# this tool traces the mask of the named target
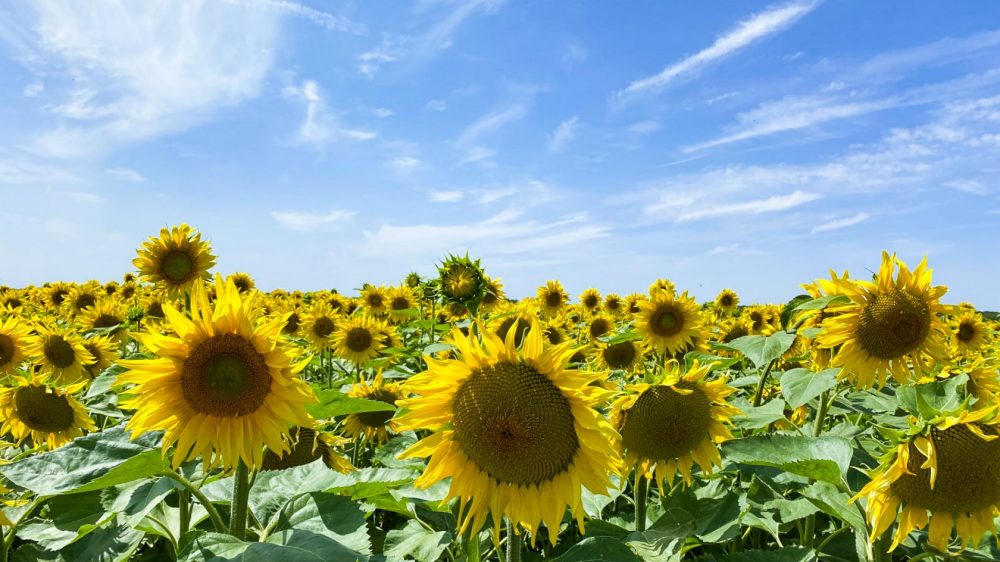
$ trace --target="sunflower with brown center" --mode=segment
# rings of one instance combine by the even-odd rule
[[[99,297],[99,287],[94,283],[88,283],[86,284],[73,286],[69,291],[65,298],[61,307],[64,314],[71,317],[75,317],[84,313],[89,309],[96,305]]]
[[[737,310],[739,302],[739,297],[735,292],[725,287],[716,297],[714,303],[716,310],[724,314],[731,314]]]
[[[694,343],[696,338],[701,335],[704,322],[698,304],[686,292],[675,297],[662,290],[654,297],[639,304],[640,311],[636,316],[636,327],[650,347],[661,353],[667,352],[673,354],[685,349]]]
[[[242,294],[248,293],[256,289],[255,282],[249,274],[242,272],[238,272],[231,275],[231,277],[238,291]]]
[[[372,285],[368,284],[363,288],[360,295],[360,299],[369,315],[380,316],[388,312],[390,303],[389,291],[385,287]]]
[[[144,280],[154,283],[166,291],[171,298],[176,297],[191,290],[197,280],[210,280],[209,271],[216,263],[216,257],[211,253],[208,243],[201,239],[201,234],[184,223],[170,229],[162,228],[159,237],[150,237],[138,251],[138,257],[132,261]]]
[[[614,343],[599,342],[594,348],[593,357],[600,368],[610,370],[619,370],[631,372],[640,367],[643,362],[645,350],[642,340],[631,340]]]
[[[64,385],[78,382],[84,376],[84,367],[94,362],[89,353],[83,346],[83,339],[68,327],[43,325],[37,328],[38,334],[29,338],[25,350],[26,355],[42,367],[43,372],[50,373],[49,377],[55,384]]]
[[[854,499],[865,496],[872,529],[870,538],[872,542],[898,520],[898,526],[890,551],[895,549],[911,532],[929,525],[928,544],[942,552],[948,552],[953,527],[959,540],[967,546],[978,543],[985,532],[995,533],[994,518],[1000,511],[1000,428],[997,421],[995,407],[945,418],[912,430],[885,458],[868,483]]]
[[[331,469],[344,474],[351,472],[354,468],[348,459],[337,452],[336,448],[342,448],[347,440],[329,433],[308,427],[295,427],[290,431],[291,447],[288,452],[283,453],[266,450],[262,464],[261,470],[282,470],[308,464],[320,459]]]
[[[990,332],[980,315],[973,311],[968,311],[961,314],[950,326],[953,345],[958,355],[968,357],[978,354],[984,347],[990,336]]]
[[[537,288],[537,299],[540,310],[548,317],[556,316],[568,302],[568,295],[563,288],[562,284],[557,280],[548,280],[545,285]]]
[[[83,340],[83,346],[93,359],[93,363],[89,364],[85,368],[90,378],[93,379],[111,366],[119,357],[115,349],[115,343],[109,336],[95,336]]]
[[[882,263],[875,282],[853,281],[833,275],[831,282],[820,282],[826,293],[844,295],[850,299],[850,303],[828,307],[829,316],[824,320],[817,341],[822,348],[840,347],[833,359],[833,365],[841,368],[841,378],[849,378],[860,388],[884,385],[889,374],[901,385],[909,379],[911,365],[918,379],[925,368],[924,354],[942,362],[947,354],[944,342],[945,326],[939,316],[947,311],[938,299],[948,291],[944,286],[931,287],[931,272],[924,259],[913,272],[893,255],[883,252]],[[898,276],[894,275],[898,263]]]
[[[625,304],[622,298],[618,294],[610,293],[605,296],[604,305],[603,305],[606,312],[615,318],[620,318],[625,312]]]
[[[27,326],[22,325],[16,317],[10,317],[0,321],[0,375],[12,374],[25,358],[27,342],[29,341],[29,330]]]
[[[480,309],[485,312],[494,310],[502,303],[506,300],[502,281],[486,275],[485,280],[486,289],[482,299]]]
[[[619,444],[625,460],[623,475],[634,468],[646,478],[655,480],[662,494],[664,479],[670,485],[678,471],[686,485],[692,484],[692,468],[695,463],[706,473],[711,474],[714,467],[722,465],[717,443],[733,438],[727,426],[733,416],[741,412],[727,403],[725,398],[736,391],[721,378],[707,383],[705,379],[712,365],[700,365],[696,359],[688,372],[682,375],[678,363],[671,361],[662,375],[662,382],[652,384],[644,383],[626,386],[626,393],[613,403],[611,421],[622,437]]]
[[[590,341],[593,341],[600,337],[608,334],[615,329],[615,322],[608,314],[598,313],[591,317],[587,324],[587,335]]]
[[[127,335],[125,312],[121,304],[112,298],[102,298],[92,307],[86,310],[79,318],[79,322],[85,331],[97,329],[111,329],[107,334],[117,343],[124,341]]]
[[[315,301],[311,309],[301,320],[301,333],[310,343],[313,349],[320,352],[331,347],[338,325],[343,323],[343,319],[329,307],[327,303],[320,301]],[[287,327],[287,319],[283,330],[283,333]]]
[[[388,307],[390,319],[395,322],[403,322],[414,317],[418,302],[412,288],[406,285],[401,285],[391,288],[388,293],[389,305]]]
[[[33,446],[39,447],[44,443],[52,450],[89,431],[96,431],[96,427],[83,405],[71,395],[85,388],[86,381],[62,388],[52,387],[36,377],[13,377],[14,386],[0,389],[0,417],[3,421],[0,433],[10,433],[19,445],[30,436]]]
[[[610,397],[610,393],[589,384],[603,379],[603,374],[566,369],[567,363],[575,351],[571,342],[546,347],[540,323],[534,320],[520,350],[515,347],[513,330],[503,342],[490,331],[481,329],[482,342],[454,328],[450,337],[461,358],[441,361],[425,355],[428,369],[403,383],[404,392],[418,396],[398,402],[406,412],[397,419],[402,429],[433,431],[400,456],[430,458],[426,469],[415,485],[424,488],[446,478],[452,478],[446,501],[459,497],[459,531],[477,533],[491,516],[496,539],[504,517],[536,538],[543,522],[554,545],[567,506],[583,531],[581,484],[595,493],[605,493],[610,485],[609,473],[618,469],[620,463],[613,442],[618,436],[596,408]]]
[[[381,324],[375,319],[364,316],[356,316],[343,321],[334,337],[333,344],[334,353],[339,357],[349,360],[359,366],[363,365],[374,359],[385,346],[383,341]]]
[[[344,430],[348,436],[356,440],[362,440],[376,443],[380,445],[386,443],[389,437],[389,432],[398,432],[398,424],[393,418],[395,411],[371,411],[352,414],[346,417],[344,421]],[[353,385],[352,389],[348,392],[348,396],[386,403],[395,406],[404,396],[399,383],[385,383],[380,371],[370,384],[363,380]]]
[[[48,308],[52,310],[58,310],[62,305],[71,288],[69,284],[65,282],[54,282],[44,290],[44,297],[43,301]]]
[[[172,459],[173,467],[200,456],[206,465],[233,468],[241,461],[255,470],[261,467],[265,445],[274,452],[288,451],[289,425],[308,426],[312,422],[305,405],[317,401],[309,386],[296,376],[309,361],[295,361],[296,351],[279,336],[284,322],[280,319],[258,324],[257,292],[243,297],[232,281],[217,277],[215,286],[216,298],[213,307],[203,283],[195,283],[191,293],[191,318],[169,305],[164,305],[167,321],[176,336],[138,334],[139,341],[157,358],[146,360],[127,360],[119,363],[129,370],[118,376],[117,384],[134,386],[127,389],[128,397],[121,401],[121,408],[136,410],[127,427],[137,436],[146,431],[164,430],[163,451],[176,444]]]
[[[583,291],[580,296],[580,305],[583,309],[585,313],[591,314],[596,313],[600,310],[602,302],[601,295],[597,289],[592,287]]]

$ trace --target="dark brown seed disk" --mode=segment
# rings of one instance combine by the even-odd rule
[[[864,307],[859,316],[856,334],[861,348],[871,356],[883,359],[892,359],[900,357],[918,348],[929,335],[931,316],[929,306],[923,299],[904,290],[895,289],[890,292],[878,295]]]
[[[181,381],[184,397],[192,408],[201,413],[223,417],[237,417],[255,412],[264,403],[271,390],[272,378],[264,357],[256,351],[252,343],[236,334],[224,334],[209,338],[196,347],[184,363]]]
[[[45,386],[27,386],[18,388],[14,396],[14,407],[17,418],[29,428],[36,431],[48,433],[62,432],[71,428],[74,420],[74,412],[67,399],[63,396],[47,392]]]
[[[645,459],[660,460],[676,459],[696,448],[701,442],[710,437],[709,431],[712,423],[710,400],[694,383],[679,383],[678,388],[694,390],[691,394],[681,394],[666,385],[652,386],[642,393],[631,408],[624,412],[620,430],[625,447]]]

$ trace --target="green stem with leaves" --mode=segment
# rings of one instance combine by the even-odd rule
[[[762,374],[756,390],[753,402],[753,407],[759,407],[762,401],[764,388],[771,370],[775,363],[775,361],[768,362],[768,364]]]
[[[206,510],[212,522],[216,532],[223,533],[226,531],[226,527],[218,511],[209,499],[191,482],[183,476],[176,472],[171,470],[159,472],[159,475],[170,478],[178,483],[201,503]]]

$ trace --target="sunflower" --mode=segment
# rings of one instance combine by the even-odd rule
[[[571,342],[545,347],[541,326],[535,319],[519,352],[510,331],[505,341],[482,329],[482,343],[454,328],[451,337],[462,358],[442,362],[425,355],[429,369],[403,383],[403,392],[420,395],[398,403],[408,411],[397,419],[402,429],[425,429],[435,432],[414,444],[401,457],[431,457],[425,471],[414,484],[424,488],[450,476],[451,480],[447,500],[458,497],[460,532],[478,533],[491,514],[495,538],[504,517],[537,537],[540,521],[545,523],[551,543],[555,543],[567,505],[583,531],[581,484],[597,494],[606,492],[610,484],[609,473],[618,469],[620,462],[613,443],[618,436],[595,407],[604,403],[611,393],[589,384],[602,379],[604,374],[565,369],[568,360],[575,351]]]
[[[67,315],[73,317],[82,314],[97,303],[99,297],[98,290],[99,287],[92,284],[74,285],[69,291],[63,301],[62,308]]]
[[[632,371],[642,364],[645,350],[641,340],[629,340],[611,344],[599,342],[594,350],[594,357],[597,363],[602,369]]]
[[[953,528],[957,531],[957,536],[966,546],[977,543],[985,532],[995,533],[994,518],[1000,511],[1000,429],[997,423],[995,407],[944,418],[914,431],[900,442],[883,460],[872,476],[871,480],[854,499],[866,496],[868,513],[872,528],[871,541],[884,533],[898,516],[898,526],[890,551],[895,549],[912,531],[929,525],[928,544],[942,552],[947,552]]]
[[[446,303],[459,303],[471,309],[477,309],[487,290],[485,275],[479,260],[471,260],[467,254],[463,257],[450,255],[438,268],[441,295]]]
[[[661,353],[668,352],[672,354],[682,350],[694,343],[701,333],[704,324],[698,304],[686,292],[676,297],[662,290],[649,300],[640,303],[636,321],[638,330],[650,346]]]
[[[84,407],[71,395],[85,387],[86,381],[62,388],[52,388],[36,377],[14,377],[15,386],[0,389],[0,418],[4,419],[0,432],[10,433],[19,445],[30,436],[34,447],[38,447],[43,443],[47,444],[49,450],[57,448],[88,431],[96,431],[96,426]]]
[[[634,467],[647,478],[655,480],[662,494],[664,480],[671,484],[676,473],[680,473],[685,484],[690,485],[692,481],[691,468],[696,462],[702,471],[711,474],[714,466],[721,466],[721,456],[716,445],[733,437],[726,425],[740,411],[726,403],[726,397],[736,391],[722,379],[706,383],[705,378],[711,369],[711,365],[700,365],[696,359],[687,373],[681,376],[679,363],[671,361],[663,375],[663,381],[656,384],[641,383],[626,387],[626,393],[613,403],[611,421],[622,437],[619,444],[625,459],[624,474]]]
[[[619,318],[625,313],[625,303],[619,295],[614,293],[610,293],[605,296],[604,301],[604,310],[615,318]]]
[[[581,293],[580,298],[580,304],[586,313],[595,313],[600,310],[602,302],[601,296],[596,288],[588,288]]]
[[[118,302],[110,298],[105,298],[100,300],[92,307],[83,312],[79,321],[85,331],[89,330],[107,328],[115,328],[108,333],[116,342],[120,343],[127,337],[126,320],[123,308]]]
[[[558,314],[568,302],[568,296],[559,280],[548,280],[545,285],[538,288],[537,291],[538,304],[543,313],[548,316],[554,316]]]
[[[606,314],[598,313],[592,316],[587,324],[587,335],[590,341],[593,341],[600,337],[609,333],[615,329],[615,323],[613,319]]]
[[[651,298],[655,298],[659,296],[672,297],[676,294],[675,284],[666,278],[660,278],[653,282],[648,289],[649,297]]]
[[[241,272],[238,272],[231,275],[231,277],[237,289],[241,293],[247,293],[256,289],[255,283],[249,274]]]
[[[375,358],[384,346],[381,336],[381,327],[377,321],[369,317],[353,317],[342,323],[333,340],[334,351],[337,356],[351,361],[360,366]]]
[[[625,312],[633,317],[641,312],[640,304],[648,299],[644,295],[637,293],[631,293],[625,297],[624,304]]]
[[[38,334],[28,338],[24,353],[40,364],[44,372],[51,373],[52,380],[57,384],[70,384],[79,381],[83,375],[85,366],[94,363],[93,359],[84,347],[82,338],[68,328],[60,326],[41,326],[37,329]]]
[[[253,469],[261,468],[265,444],[271,451],[288,451],[289,425],[309,426],[311,419],[304,406],[316,400],[309,386],[296,376],[309,361],[293,362],[295,351],[279,336],[284,323],[280,318],[255,327],[258,293],[242,296],[231,279],[225,281],[217,275],[215,289],[217,297],[212,308],[203,282],[197,282],[192,286],[190,319],[169,305],[164,306],[168,323],[178,337],[155,334],[138,334],[139,341],[155,355],[156,359],[120,361],[127,371],[118,377],[117,384],[135,384],[121,402],[122,408],[137,410],[128,424],[134,438],[146,431],[164,430],[163,452],[176,443],[172,461],[174,467],[201,455],[206,465],[233,468],[241,461]]]
[[[519,347],[522,343],[531,326],[530,316],[525,310],[515,309],[514,312],[499,319],[495,323],[495,329],[491,330],[502,340],[505,340],[510,332],[513,331],[513,339],[515,347]],[[550,343],[560,343],[549,339]]]
[[[989,330],[979,315],[973,311],[967,311],[957,318],[952,327],[953,342],[958,354],[964,356],[968,356],[973,355],[983,348],[988,339]]]
[[[481,303],[481,310],[486,311],[495,310],[506,298],[503,288],[503,284],[501,280],[492,278],[487,275],[485,279],[486,290]]]
[[[373,411],[351,414],[344,419],[344,429],[348,436],[356,440],[373,441],[381,445],[387,442],[389,431],[398,432],[398,424],[393,418],[395,411]],[[381,371],[370,384],[363,380],[353,385],[352,389],[348,392],[349,396],[395,405],[404,395],[398,383],[385,384]]]
[[[29,332],[28,328],[24,326],[13,316],[4,320],[0,320],[0,375],[12,374],[25,358]]]
[[[417,299],[413,291],[409,286],[403,285],[391,288],[388,293],[389,309],[390,318],[394,321],[401,322],[410,318],[410,310],[417,308]]]
[[[54,282],[44,291],[44,303],[51,309],[59,309],[62,305],[71,288],[70,284],[63,282]]]
[[[113,340],[107,336],[95,336],[83,340],[83,346],[93,359],[93,363],[86,366],[86,371],[90,378],[94,378],[101,373],[110,367],[119,357],[115,349]]]
[[[316,351],[322,351],[331,347],[338,324],[342,323],[342,319],[326,303],[319,301],[314,304],[307,315],[301,321],[301,332]],[[287,333],[288,323],[287,319],[282,327],[283,333]]]
[[[924,259],[913,272],[893,255],[883,252],[881,267],[874,282],[852,281],[832,275],[829,292],[850,298],[850,303],[829,307],[828,312],[833,315],[824,320],[817,341],[823,347],[840,347],[833,360],[833,365],[841,368],[841,376],[851,378],[857,387],[884,386],[887,374],[891,374],[897,382],[904,383],[910,376],[908,364],[912,364],[918,378],[924,369],[923,353],[941,361],[946,355],[944,344],[944,325],[938,316],[946,310],[938,301],[947,290],[944,286],[930,287],[931,273]],[[898,276],[893,279],[897,262],[899,266]]]
[[[122,284],[118,292],[121,298],[126,301],[130,300],[135,297],[137,292],[137,288],[134,282],[127,282]]]
[[[216,257],[211,253],[208,243],[201,239],[201,234],[184,224],[169,229],[165,228],[161,229],[159,237],[151,237],[144,242],[133,262],[143,279],[154,283],[167,291],[170,297],[175,297],[191,290],[197,280],[209,280],[209,270],[216,264]]]
[[[291,449],[286,454],[277,453],[269,449],[264,453],[261,470],[281,470],[308,464],[321,458],[328,467],[338,472],[346,474],[354,469],[349,460],[336,452],[335,448],[342,447],[347,440],[326,432],[307,427],[295,427],[290,431]]]
[[[716,310],[726,314],[730,314],[736,311],[739,303],[739,297],[735,292],[725,287],[717,296],[714,302]]]
[[[360,298],[366,309],[370,315],[382,315],[389,311],[389,292],[385,287],[370,285],[366,285],[361,292]]]

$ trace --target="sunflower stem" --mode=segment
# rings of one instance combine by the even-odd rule
[[[190,523],[192,514],[191,503],[190,499],[191,495],[189,491],[184,489],[178,491],[179,525],[178,538],[178,542],[181,542],[181,538],[187,533],[190,527]]]
[[[522,536],[517,533],[514,525],[508,518],[506,522],[507,546],[507,553],[506,562],[521,562],[522,540],[523,542]]]
[[[768,377],[772,368],[776,361],[770,361],[768,364],[762,374],[756,390],[753,402],[753,407],[759,407],[762,401],[764,388],[768,379]]]
[[[16,521],[12,521],[13,524],[7,533],[2,535],[2,541],[0,541],[0,562],[7,562],[9,550],[13,544],[18,526],[27,519],[46,498],[41,496],[35,498],[29,506]]]
[[[191,482],[183,476],[176,472],[171,470],[167,470],[159,472],[159,475],[170,478],[179,484],[198,500],[206,510],[211,520],[216,531],[220,533],[225,533],[226,527],[218,511],[209,499]]]
[[[821,435],[823,431],[823,426],[830,404],[833,400],[833,397],[828,396],[829,391],[824,391],[820,397],[819,409],[815,421],[813,430],[813,434],[816,438]]]
[[[635,485],[634,489],[635,497],[635,519],[636,531],[640,533],[646,531],[646,519],[648,492],[648,482],[641,470],[637,468],[635,472]]]
[[[246,532],[249,489],[249,469],[241,459],[237,465],[234,477],[232,504],[232,510],[229,531],[231,535],[240,540],[245,540]]]

